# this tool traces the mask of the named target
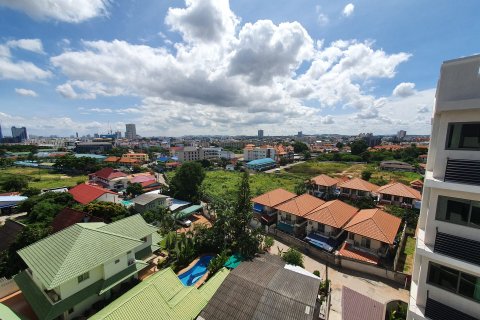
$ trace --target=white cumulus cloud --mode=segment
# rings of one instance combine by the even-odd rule
[[[39,20],[56,20],[71,23],[77,23],[99,16],[106,15],[110,1],[111,0],[77,0],[73,1],[57,0],[0,0],[0,6],[4,6],[15,10],[23,12],[33,18]]]
[[[398,84],[394,89],[393,91],[393,95],[399,97],[407,97],[413,95],[415,92],[415,84],[410,82],[405,82]]]
[[[36,92],[32,90],[28,89],[20,88],[15,88],[15,92],[18,94],[23,96],[36,97],[38,96]]]
[[[40,39],[19,39],[17,40],[13,40],[6,42],[6,46],[10,48],[19,48],[25,50],[30,51],[41,54],[44,54],[43,47],[42,43]]]
[[[342,13],[345,17],[348,17],[352,15],[354,11],[355,7],[352,3],[350,3],[346,5],[343,10]]]

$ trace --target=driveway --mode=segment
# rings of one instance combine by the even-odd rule
[[[20,213],[9,215],[0,216],[0,225],[3,225],[7,219],[13,219],[27,215],[27,212],[22,212],[24,213]]]
[[[409,291],[404,289],[396,283],[382,278],[362,273],[347,269],[343,269],[336,266],[328,268],[328,277],[331,281],[332,289],[331,306],[330,311],[329,320],[342,320],[341,314],[342,310],[341,306],[342,286],[346,286],[356,291],[382,303],[388,302],[392,300],[400,300],[408,302],[409,295]],[[316,270],[320,271],[321,278],[325,280],[326,269],[326,265],[309,257],[304,255],[304,266],[306,270],[312,272]],[[290,247],[276,240],[271,249],[271,254],[278,254],[278,249],[285,251]]]
[[[295,163],[288,164],[284,166],[280,166],[280,167],[264,171],[264,173],[273,173],[276,171],[274,170],[280,169],[280,170],[294,166],[305,162],[306,161],[299,161],[297,162],[293,162]]]

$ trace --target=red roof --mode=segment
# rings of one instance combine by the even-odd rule
[[[103,161],[106,162],[118,162],[120,159],[120,157],[112,156],[108,157]]]
[[[106,189],[96,186],[83,183],[69,189],[69,193],[73,195],[74,199],[78,202],[82,204],[87,204],[95,200],[100,197],[105,193],[116,194],[116,193]]]
[[[401,219],[385,212],[377,208],[373,209],[364,209],[359,211],[348,223],[343,229],[347,231],[386,243],[393,244],[394,241],[399,228],[401,224]]]
[[[72,209],[67,207],[65,208],[56,215],[51,225],[54,233],[64,229],[77,223],[88,222],[103,222],[103,219],[93,216],[91,216],[87,213]]]
[[[114,179],[115,178],[124,177],[128,176],[126,174],[116,169],[108,167],[106,167],[94,173],[93,175],[100,178],[108,180]]]

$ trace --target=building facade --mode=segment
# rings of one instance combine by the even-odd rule
[[[421,210],[418,225],[416,248],[407,319],[479,319],[480,311],[480,234],[480,138],[480,81],[479,74],[480,56],[476,56],[443,62],[437,89],[432,125],[431,142],[427,161]]]
[[[126,127],[125,138],[129,140],[135,140],[136,138],[136,128],[135,124],[126,124]]]
[[[28,139],[27,131],[26,127],[18,127],[12,126],[11,128],[12,134],[12,138],[17,140],[21,142],[22,141],[24,141]]]
[[[249,144],[251,145],[247,145],[244,149],[244,161],[251,161],[255,160],[268,158],[275,159],[276,152],[274,147],[269,146],[255,147],[256,146]]]

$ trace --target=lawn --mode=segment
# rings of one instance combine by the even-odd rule
[[[317,175],[323,174],[332,175],[340,174],[353,166],[350,164],[342,162],[321,162],[312,160],[290,167],[285,170],[290,174],[295,175],[301,177],[305,179],[313,177]]]
[[[411,274],[414,260],[414,255],[416,243],[415,239],[410,235],[407,235],[407,240],[403,253],[406,257],[403,270],[404,273]]]
[[[13,176],[17,177],[21,176],[26,177],[29,182],[27,187],[41,189],[50,188],[54,188],[66,186],[67,187],[75,186],[79,182],[88,180],[86,175],[73,176],[69,176],[64,174],[56,173],[46,169],[31,168],[13,167],[8,167],[10,168],[0,169],[0,184],[8,177]]]
[[[374,171],[372,175],[373,183],[377,180],[382,180],[387,182],[387,183],[391,181],[392,180],[408,185],[413,181],[419,179],[417,180],[422,180],[423,176],[418,173],[414,172],[401,172],[381,171]]]

